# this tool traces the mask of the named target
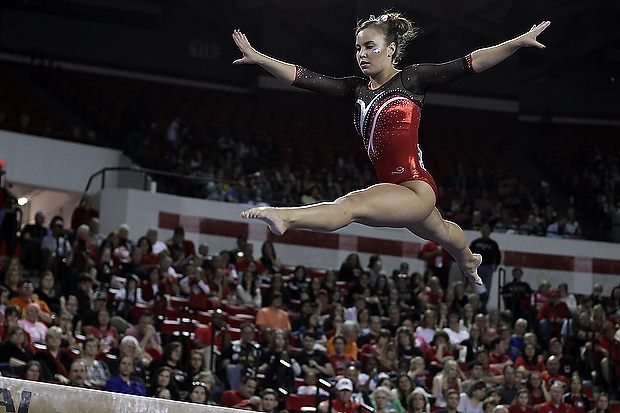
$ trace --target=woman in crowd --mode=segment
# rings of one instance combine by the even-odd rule
[[[160,366],[152,376],[149,387],[147,391],[148,396],[158,397],[164,389],[168,390],[171,400],[181,400],[181,396],[174,379],[172,369],[167,366]]]
[[[520,388],[516,393],[515,400],[509,406],[509,413],[534,413],[534,409],[529,403],[529,394],[527,388]]]
[[[50,380],[45,376],[45,370],[42,366],[40,362],[36,360],[31,360],[21,367],[21,372],[18,377],[25,380],[36,381],[46,381]]]
[[[147,396],[146,390],[143,384],[139,381],[131,380],[131,376],[134,371],[134,361],[132,357],[127,355],[122,355],[119,360],[118,375],[109,379],[106,383],[104,390],[107,391],[126,394],[142,396]]]
[[[374,408],[375,413],[394,413],[398,411],[397,409],[391,408],[390,403],[392,399],[392,395],[389,388],[383,386],[379,386],[374,389],[371,395],[371,400]],[[404,412],[404,409],[401,410]]]
[[[571,376],[569,392],[564,393],[562,401],[573,406],[575,413],[588,413],[591,409],[591,405],[589,397],[583,393],[583,383],[580,376],[576,373]]]
[[[254,308],[260,308],[262,305],[262,298],[260,289],[257,283],[257,276],[253,270],[247,265],[243,272],[241,281],[237,286],[235,290],[238,299],[237,304],[243,306]]]
[[[294,372],[292,366],[293,361],[292,356],[288,349],[288,338],[286,333],[281,330],[275,330],[272,335],[267,350],[262,353],[257,372],[265,375],[264,383],[264,387],[275,388],[281,387],[290,391],[293,390],[294,378]]]
[[[199,381],[194,381],[191,385],[189,392],[187,401],[191,403],[202,404],[210,404],[210,392],[206,384]]]
[[[547,370],[542,360],[542,355],[538,355],[535,345],[531,343],[529,343],[524,346],[521,356],[516,359],[515,364],[515,368],[522,366],[524,367],[526,376],[529,376],[533,371],[537,371],[541,372]]]
[[[526,383],[526,387],[528,391],[530,399],[530,403],[533,407],[536,412],[541,404],[545,402],[550,400],[550,396],[547,390],[541,375],[541,372],[537,371],[532,371]]]
[[[462,393],[462,389],[460,376],[460,370],[456,361],[448,359],[444,362],[442,371],[433,378],[432,385],[432,395],[435,399],[435,407],[446,407],[445,395],[448,390],[453,389],[457,390],[459,394]]]
[[[55,288],[55,282],[53,273],[50,271],[44,271],[41,275],[39,286],[35,291],[39,299],[45,302],[53,313],[58,313],[61,308],[61,299],[58,293]]]
[[[94,325],[85,327],[84,332],[86,336],[92,335],[98,339],[102,347],[107,349],[118,346],[118,338],[119,336],[118,331],[115,327],[111,325],[111,319],[109,311],[105,308],[103,308],[96,312]]]
[[[23,327],[17,323],[13,323],[8,327],[6,339],[4,342],[0,343],[0,363],[8,363],[15,369],[22,366],[33,358],[33,352],[27,347],[27,334]]]
[[[280,259],[277,255],[274,247],[272,241],[264,241],[261,247],[261,255],[260,260],[270,277],[275,274],[280,272],[281,266],[282,268],[282,263]]]
[[[182,387],[184,382],[188,380],[188,373],[186,372],[182,363],[184,347],[179,341],[171,341],[164,347],[161,360],[154,360],[149,367],[150,372],[157,371],[160,367],[165,366],[171,368],[173,375],[172,377],[177,388]]]
[[[418,387],[413,390],[407,397],[407,409],[408,413],[430,413],[430,404],[426,393],[423,388]]]
[[[36,302],[31,302],[26,306],[25,310],[25,314],[23,319],[18,320],[19,325],[21,325],[28,334],[32,342],[37,343],[45,343],[45,336],[48,328],[45,324],[38,320],[38,315],[40,310],[40,306]]]

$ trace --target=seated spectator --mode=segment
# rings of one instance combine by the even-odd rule
[[[427,395],[426,391],[421,387],[417,387],[411,392],[407,395],[407,399],[406,408],[409,413],[428,413],[430,410],[430,404]]]
[[[568,378],[560,372],[560,359],[556,356],[552,355],[547,358],[546,364],[546,369],[541,375],[549,391],[554,382],[558,381],[563,382],[564,388],[568,389],[570,384]]]
[[[397,329],[396,334],[397,349],[398,355],[399,360],[404,360],[408,363],[413,357],[420,356],[424,356],[424,354],[417,344],[414,336],[411,329],[405,326],[402,326]],[[403,398],[403,403],[406,402]]]
[[[426,342],[430,344],[433,340],[435,335],[435,326],[437,322],[437,313],[431,310],[426,310],[423,314],[420,321],[420,325],[416,328],[415,333],[423,337]]]
[[[156,265],[158,261],[157,255],[153,251],[152,245],[149,239],[145,235],[137,240],[137,248],[139,248],[142,254],[141,259],[139,263],[141,267],[147,268],[152,265]]]
[[[183,382],[179,388],[182,395],[187,396],[192,383],[197,380],[198,376],[204,371],[208,371],[206,362],[201,350],[195,348],[191,350],[184,370],[187,374],[188,379]]]
[[[258,383],[255,377],[251,376],[243,376],[240,381],[240,385],[237,389],[233,390],[232,389],[225,392],[220,399],[219,405],[223,407],[229,407],[238,408],[250,405],[258,407],[260,403],[260,398],[255,395]]]
[[[536,371],[532,371],[526,383],[526,387],[529,393],[530,403],[533,407],[535,412],[539,408],[541,404],[549,400],[550,396],[547,390],[547,387],[542,377],[541,372]]]
[[[432,395],[435,399],[435,406],[441,408],[447,406],[448,398],[452,390],[456,391],[456,402],[454,408],[457,406],[460,401],[459,395],[462,391],[461,380],[459,376],[460,372],[458,365],[455,360],[446,360],[443,364],[443,368],[441,372],[434,377],[432,383]]]
[[[332,402],[332,407],[336,412],[351,413],[358,413],[361,404],[351,401],[351,395],[353,391],[353,384],[349,378],[341,378],[336,384],[336,397]],[[324,413],[328,412],[329,403],[326,401],[322,401],[319,405],[318,411]]]
[[[291,299],[300,300],[305,297],[301,297],[305,294],[307,295],[309,290],[308,273],[306,267],[301,265],[295,267],[292,277],[289,281],[287,286]]]
[[[50,224],[50,231],[47,235],[43,237],[41,244],[41,248],[45,270],[54,271],[54,270],[58,264],[59,267],[63,260],[68,258],[72,248],[70,242],[64,235],[64,222],[63,218],[59,216],[52,217]]]
[[[157,229],[153,228],[149,228],[146,233],[145,236],[149,241],[155,255],[159,255],[163,251],[168,251],[166,244],[162,241],[158,240],[158,233]]]
[[[303,373],[312,372],[316,374],[318,378],[322,378],[325,379],[334,376],[334,370],[329,358],[325,352],[315,348],[316,341],[313,333],[309,332],[305,332],[302,336],[302,350],[294,356],[294,358],[300,366]]]
[[[134,313],[135,305],[138,301],[140,294],[138,288],[140,281],[138,277],[134,274],[130,274],[126,280],[124,286],[116,292],[114,299],[117,309],[117,313],[122,313],[124,318],[130,323],[134,323],[135,321]]]
[[[195,331],[193,345],[195,349],[199,349],[205,356],[206,364],[210,370],[215,370],[214,368],[217,364],[215,358],[217,355],[222,353],[223,349],[227,348],[229,344],[228,330],[226,329],[225,314],[220,308],[213,311],[210,324],[204,326],[200,324]],[[215,349],[211,348],[215,344]]]
[[[172,371],[172,379],[175,383],[175,386],[177,390],[189,379],[182,362],[183,358],[183,344],[177,341],[172,341],[167,343],[163,350],[162,358],[158,360],[153,360],[149,366],[149,370],[151,373],[158,370],[160,367],[164,366],[169,367]]]
[[[483,375],[482,380],[489,384],[496,385],[500,384],[503,380],[502,374],[502,370],[495,368],[490,365],[489,351],[486,349],[480,349],[476,354],[475,360],[481,362],[483,366]]]
[[[58,382],[65,383],[68,381],[69,372],[73,358],[68,350],[60,348],[62,331],[59,327],[53,326],[48,329],[45,339],[46,349],[35,352],[33,358],[36,360],[40,361],[43,366],[46,367],[50,374],[48,375]]]
[[[426,350],[424,357],[428,368],[431,373],[435,374],[442,370],[444,363],[448,360],[454,360],[455,358],[451,350],[452,347],[449,341],[448,334],[441,330],[437,330],[430,344],[432,346]]]
[[[588,413],[591,409],[591,405],[589,397],[583,393],[583,383],[580,376],[578,374],[574,374],[570,380],[570,385],[569,392],[565,393],[562,398],[562,401],[572,406],[573,406],[575,413]]]
[[[149,311],[145,311],[141,313],[137,324],[129,328],[125,331],[125,335],[132,336],[138,340],[139,346],[143,349],[147,349],[152,348],[160,352],[162,351],[160,334],[156,330],[154,324],[154,319],[155,317],[153,313]]]
[[[514,363],[515,368],[524,367],[526,376],[529,376],[534,371],[543,372],[546,368],[542,360],[542,355],[537,353],[535,345],[531,343],[527,343],[529,344],[525,344],[522,354]]]
[[[179,226],[174,229],[172,238],[166,243],[166,245],[172,256],[173,262],[176,263],[183,261],[184,258],[189,257],[196,254],[196,251],[194,242],[190,240],[185,238],[184,227]]]
[[[83,350],[81,354],[81,360],[83,360],[86,366],[87,372],[87,380],[91,383],[93,387],[102,389],[105,385],[106,381],[111,377],[108,365],[96,358],[99,353],[100,347],[99,340],[93,336],[87,336],[83,344]]]
[[[141,396],[147,396],[146,390],[142,382],[133,380],[131,378],[133,372],[134,374],[134,361],[132,357],[127,355],[120,356],[119,362],[118,375],[107,380],[104,390],[117,393],[127,394]]]
[[[445,400],[443,408],[436,410],[436,413],[458,413],[457,408],[460,402],[460,394],[458,390],[454,389],[448,389],[445,394]]]
[[[574,407],[562,401],[562,397],[565,391],[566,387],[560,383],[554,382],[551,386],[549,390],[550,400],[546,402],[542,403],[538,409],[538,413],[554,413],[559,412],[574,413]]]
[[[86,388],[92,388],[91,383],[87,379],[88,375],[86,366],[84,360],[78,359],[74,360],[70,367],[69,374],[69,378],[68,385],[75,387]]]
[[[144,255],[142,249],[136,246],[130,253],[130,257],[128,261],[121,263],[120,268],[120,277],[126,277],[130,274],[135,274],[142,281],[147,279],[148,275],[147,271],[147,267],[143,265],[143,259]]]
[[[188,393],[187,402],[198,404],[211,404],[210,390],[207,385],[208,384],[198,381],[193,381]]]
[[[348,320],[343,323],[341,330],[341,334],[345,341],[345,353],[352,357],[354,361],[357,360],[359,351],[359,349],[356,341],[358,336],[358,326],[356,322]],[[335,352],[333,341],[336,336],[332,336],[326,343],[325,347],[327,354],[331,354]]]
[[[261,349],[259,344],[254,341],[255,328],[254,324],[248,322],[241,325],[240,329],[241,338],[230,343],[228,347],[223,350],[221,357],[221,368],[225,373],[227,379],[231,390],[236,391],[239,387],[241,383],[242,377],[255,373],[259,365],[261,354]]]
[[[460,413],[483,413],[483,400],[485,399],[487,391],[487,385],[482,381],[477,381],[470,386],[468,391],[460,394],[460,401],[457,410]]]
[[[19,281],[19,295],[9,300],[7,306],[17,305],[24,316],[26,307],[29,303],[36,303],[38,306],[38,313],[37,315],[39,320],[48,326],[52,324],[52,314],[50,309],[45,302],[37,298],[34,294],[34,288],[32,280],[29,278],[24,278]]]
[[[250,267],[246,267],[243,271],[241,281],[236,287],[237,301],[238,305],[255,308],[260,308],[262,305],[262,296],[259,288],[257,284],[257,277]]]
[[[158,265],[155,264],[148,267],[147,270],[148,278],[140,283],[139,289],[140,295],[139,300],[147,304],[153,305],[154,304],[167,296],[180,294],[180,288],[176,279],[167,273],[163,273]]]
[[[100,345],[106,348],[117,347],[119,335],[116,327],[112,326],[110,320],[110,314],[108,308],[102,308],[96,314],[96,321],[94,325],[84,327],[84,334],[87,336],[91,335],[95,337],[99,340]]]
[[[501,397],[500,404],[510,405],[515,399],[518,390],[523,388],[517,381],[515,369],[511,364],[506,364],[503,369],[503,382],[495,388],[499,393]]]
[[[334,353],[329,353],[328,356],[331,362],[335,375],[339,376],[343,374],[348,363],[354,361],[353,357],[349,354],[345,353],[346,342],[344,337],[341,335],[332,337],[332,344],[334,349]]]
[[[271,298],[274,293],[280,293],[282,296],[283,306],[281,307],[285,310],[289,309],[291,304],[291,297],[289,292],[285,285],[281,274],[276,274],[272,277],[271,284],[262,294],[262,301],[263,305],[271,302]]]
[[[125,335],[117,348],[113,348],[106,354],[110,355],[106,359],[112,376],[115,376],[119,374],[119,361],[121,356],[130,356],[133,360],[133,366],[131,374],[131,379],[137,381],[146,382],[148,367],[152,360],[152,356],[141,348],[136,338],[129,335]]]
[[[15,369],[23,366],[33,358],[33,353],[27,345],[28,341],[27,334],[22,326],[16,323],[14,323],[9,326],[7,331],[6,340],[0,343],[0,363],[8,363]]]
[[[61,306],[60,297],[55,288],[55,282],[53,273],[50,271],[46,271],[41,274],[41,277],[39,283],[39,288],[36,289],[35,292],[39,299],[45,302],[49,307],[51,312],[57,314],[61,310]]]
[[[522,281],[523,271],[521,267],[514,267],[512,271],[513,280],[503,286],[501,291],[505,308],[511,312],[512,320],[516,320],[519,318],[529,318],[530,302],[530,298],[533,290],[527,282]]]
[[[522,388],[517,390],[515,399],[509,406],[509,413],[534,413],[534,409],[529,403],[529,394],[527,388]]]
[[[40,312],[40,306],[36,303],[32,302],[26,305],[24,318],[19,320],[18,322],[24,329],[30,337],[30,341],[37,343],[41,343],[45,342],[45,338],[48,327],[43,323],[38,320],[38,316]]]
[[[576,366],[575,361],[572,356],[564,353],[564,346],[559,338],[555,337],[549,341],[549,355],[554,355],[559,359],[560,365],[560,373],[570,379],[576,370]]]
[[[502,337],[496,337],[490,342],[489,349],[489,362],[491,366],[497,368],[501,370],[507,365],[512,365],[513,361],[506,354],[508,347],[508,342]]]
[[[264,387],[275,388],[283,388],[289,391],[293,391],[293,386],[295,374],[292,366],[293,362],[292,354],[288,350],[288,342],[286,333],[281,330],[275,330],[272,335],[267,349],[262,353],[257,372],[264,375]]]
[[[606,383],[609,383],[614,378],[609,376],[610,370],[610,366],[613,366],[613,371],[617,376],[620,371],[620,364],[614,363],[614,360],[618,360],[620,356],[618,349],[618,340],[615,339],[616,330],[615,326],[609,322],[605,322],[602,327],[597,340],[594,345],[594,353],[595,365],[599,364],[601,370],[602,376]],[[559,361],[558,363],[558,370],[559,368]]]
[[[398,356],[396,344],[392,341],[388,341],[382,348],[379,357],[379,371],[386,373],[390,376],[396,376],[398,373],[400,362]]]
[[[609,394],[605,393],[606,392],[601,392],[596,400],[596,403],[594,409],[590,410],[590,412],[588,413],[610,413],[609,405],[609,401],[610,399]]]
[[[208,310],[212,307],[209,301],[209,296],[211,292],[203,269],[199,266],[188,265],[185,270],[188,271],[188,275],[179,281],[179,285],[182,294],[189,297],[189,307],[204,310]]]
[[[448,326],[442,329],[448,334],[449,342],[456,346],[461,344],[465,340],[469,339],[469,331],[463,326],[459,323],[460,319],[459,315],[456,313],[449,313],[448,318]]]
[[[61,347],[63,348],[75,350],[80,351],[81,347],[77,341],[74,329],[73,316],[66,310],[61,310],[57,315],[54,321],[56,326],[60,327],[62,331],[61,342]]]
[[[21,367],[20,370],[21,371],[18,377],[25,380],[36,381],[40,381],[44,382],[50,380],[45,375],[45,370],[39,361],[34,360],[30,360]]]
[[[259,310],[256,315],[256,326],[264,333],[276,329],[280,329],[284,331],[288,334],[291,332],[291,324],[287,313],[283,310],[282,305],[283,303],[282,294],[278,293],[273,293],[271,296],[271,300],[268,307],[264,307]]]
[[[174,378],[173,370],[169,367],[164,365],[159,367],[155,370],[153,372],[149,386],[147,390],[147,395],[154,397],[158,397],[161,393],[163,389],[167,389],[169,392],[171,400],[182,400]]]

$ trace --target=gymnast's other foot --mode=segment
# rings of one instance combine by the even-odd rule
[[[241,215],[244,218],[257,219],[266,222],[272,232],[277,235],[282,235],[288,228],[284,221],[280,216],[276,208],[268,207],[258,207],[242,212]]]
[[[482,264],[482,256],[479,254],[473,254],[474,259],[467,264],[465,268],[461,267],[466,277],[471,281],[478,285],[482,285],[483,283],[477,272],[478,267]]]

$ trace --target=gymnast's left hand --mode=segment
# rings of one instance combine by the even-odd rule
[[[521,47],[536,47],[541,49],[545,49],[547,47],[543,44],[537,41],[537,37],[552,23],[549,21],[544,21],[539,24],[531,26],[533,27],[529,31],[518,37],[518,39],[521,43]]]

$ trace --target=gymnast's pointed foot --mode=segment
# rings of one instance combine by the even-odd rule
[[[482,256],[479,254],[473,254],[473,260],[469,263],[463,268],[461,268],[468,279],[478,285],[482,285],[483,283],[477,272],[478,267],[482,264]]]
[[[277,235],[282,235],[288,228],[284,220],[281,216],[277,208],[267,207],[258,207],[242,212],[241,215],[243,218],[258,219],[265,222],[269,227],[272,232]]]

